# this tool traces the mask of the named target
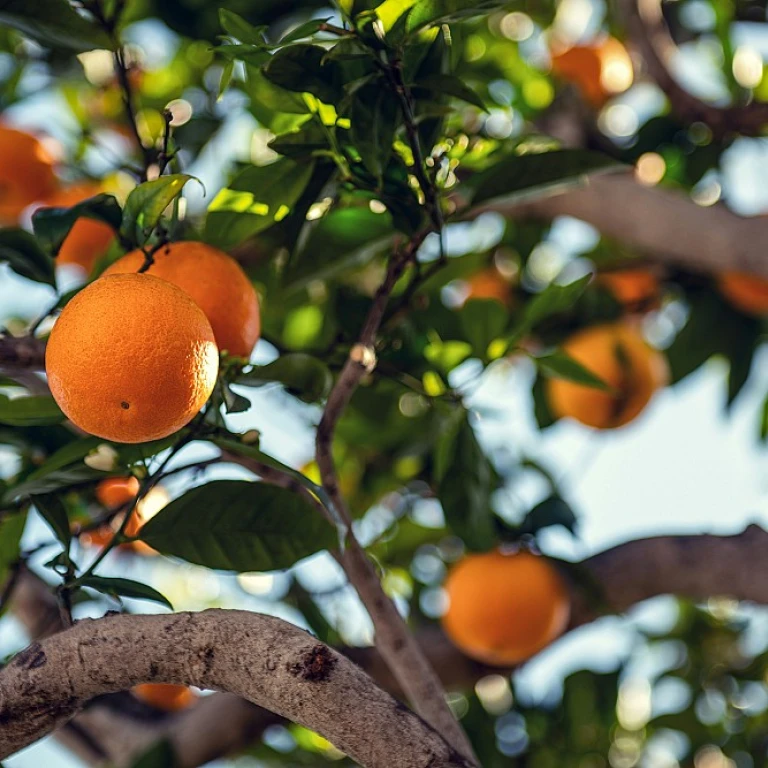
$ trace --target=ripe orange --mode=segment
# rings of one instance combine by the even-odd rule
[[[91,273],[97,260],[107,252],[115,237],[115,232],[108,224],[85,217],[81,217],[75,223],[62,245],[56,259],[58,264],[75,264],[81,267],[87,274]],[[44,207],[70,207],[103,191],[98,184],[85,182],[70,186],[54,193],[44,200]]]
[[[732,271],[721,273],[718,279],[718,286],[721,293],[734,307],[747,314],[759,316],[768,315],[768,280],[743,273]]]
[[[612,391],[605,391],[562,379],[548,379],[547,384],[548,402],[554,415],[558,417],[570,417],[586,425],[601,429],[617,428],[635,419],[646,406],[657,389],[664,385],[667,375],[666,361],[661,353],[649,346],[636,329],[620,324],[589,327],[575,334],[562,347],[563,351],[596,375],[611,387]]]
[[[657,307],[659,303],[660,287],[658,279],[652,272],[642,269],[626,269],[600,273],[597,277],[597,282],[609,290],[618,302],[629,312],[645,311]]]
[[[103,480],[96,486],[96,497],[101,504],[109,509],[114,509],[122,506],[134,500],[139,491],[140,485],[138,479],[132,475],[127,477],[114,477]]]
[[[555,42],[551,48],[552,72],[563,79],[573,83],[592,106],[599,109],[610,98],[627,90],[632,84],[634,75],[632,61],[624,45],[616,38],[609,37],[586,44],[567,46]]]
[[[136,686],[132,689],[133,694],[143,702],[158,709],[170,712],[178,711],[189,707],[197,702],[198,696],[187,686],[171,684],[149,683]]]
[[[512,290],[510,282],[494,267],[489,267],[474,274],[467,280],[468,290],[467,299],[491,299],[496,300],[506,306],[512,302]]]
[[[124,515],[120,515],[108,523],[86,533],[81,533],[80,542],[85,547],[102,547],[111,541],[121,524]],[[129,537],[137,536],[144,522],[141,518],[138,510],[133,510],[123,533]],[[154,551],[142,542],[131,542],[119,545],[119,549],[143,551],[142,547],[154,554]]]
[[[168,244],[154,255],[155,263],[148,269],[148,274],[169,281],[188,293],[208,317],[214,332],[219,349],[237,357],[248,358],[260,335],[260,318],[258,297],[253,286],[237,262],[227,254],[211,246],[199,242],[184,241]],[[104,275],[135,272],[144,264],[144,254],[138,250],[127,254],[105,270]]]
[[[29,205],[52,194],[56,188],[56,178],[54,174],[53,161],[39,140],[30,134],[0,124],[0,225],[11,226],[18,224],[22,212]]]
[[[445,584],[449,606],[441,621],[445,631],[454,644],[470,657],[485,663],[503,666],[516,664],[529,658],[547,646],[563,632],[567,624],[570,611],[570,601],[567,587],[556,570],[546,559],[524,551],[514,554],[493,551],[488,553],[468,555],[452,568]]]
[[[137,443],[168,436],[186,425],[205,404],[214,387],[218,369],[218,353],[210,324],[201,310],[183,291],[168,282],[143,274],[106,276],[90,284],[67,304],[53,328],[46,350],[46,368],[52,394],[63,411],[74,424],[87,432],[116,442]]]

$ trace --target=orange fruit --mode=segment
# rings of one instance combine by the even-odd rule
[[[189,707],[197,702],[198,696],[187,686],[171,684],[149,683],[136,686],[132,689],[133,694],[143,702],[158,709],[170,712],[178,711]]]
[[[81,534],[80,539],[80,543],[84,546],[102,547],[112,540],[113,536],[118,531],[123,518],[123,514],[113,519],[111,523],[107,523],[91,531]],[[134,509],[123,533],[129,537],[137,536],[144,522],[141,517],[138,511]],[[143,551],[139,545],[154,553],[154,551],[142,542],[132,542],[119,545],[120,549]]]
[[[629,312],[634,312],[647,310],[657,307],[659,303],[660,287],[658,279],[652,272],[642,269],[624,269],[597,274],[597,282],[608,290],[621,305]]]
[[[556,569],[545,558],[523,551],[511,555],[497,551],[466,556],[451,569],[445,584],[449,606],[441,620],[444,630],[453,643],[471,658],[485,663],[503,666],[513,665],[530,658],[557,638],[566,628],[570,611],[569,591]]]
[[[32,135],[0,124],[0,226],[12,226],[18,224],[22,211],[33,203],[48,196],[54,192],[57,184],[52,159],[40,141]]]
[[[494,267],[489,267],[472,275],[467,281],[468,290],[467,299],[489,299],[496,300],[506,306],[510,304],[512,299],[512,290],[510,282]]]
[[[114,477],[103,480],[96,487],[96,497],[101,504],[109,509],[115,509],[133,501],[139,492],[140,484],[137,478],[133,476],[126,477]]]
[[[625,91],[632,85],[634,75],[632,61],[624,45],[617,38],[608,37],[586,44],[565,46],[555,41],[551,50],[552,72],[563,79],[573,83],[579,90],[587,101],[596,108],[601,108],[608,99]]]
[[[148,269],[147,274],[169,281],[183,290],[199,305],[210,321],[219,349],[237,357],[248,358],[260,336],[260,317],[258,297],[253,286],[240,266],[232,257],[220,250],[200,242],[182,241],[163,246],[154,256],[155,263]],[[144,262],[144,255],[139,249],[127,254],[105,270],[104,275],[137,272]]]
[[[87,274],[91,273],[97,260],[107,252],[115,237],[115,232],[108,224],[85,217],[81,217],[77,220],[64,241],[56,258],[58,264],[75,264],[81,267]],[[70,207],[84,200],[99,194],[103,191],[98,184],[87,182],[72,185],[55,193],[44,200],[44,207]]]
[[[114,442],[139,443],[168,436],[186,425],[200,410],[212,392],[218,371],[218,352],[210,324],[202,311],[186,293],[170,283],[145,274],[125,274],[100,278],[78,293],[64,308],[50,335],[46,352],[46,369],[52,394],[67,417],[82,430]]]
[[[720,274],[718,278],[718,286],[721,293],[734,307],[747,314],[760,316],[768,314],[768,280],[744,273],[729,271]]]
[[[578,332],[562,345],[563,351],[601,379],[613,389],[606,391],[563,379],[550,378],[546,384],[547,398],[553,414],[558,417],[570,417],[586,425],[601,429],[615,428],[627,424],[639,415],[649,402],[656,390],[665,384],[667,373],[666,361],[660,352],[649,346],[635,328],[619,324],[590,327]]]

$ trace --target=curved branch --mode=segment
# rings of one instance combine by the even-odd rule
[[[763,134],[763,128],[768,122],[768,103],[754,102],[748,105],[720,107],[704,102],[683,88],[671,74],[669,64],[677,49],[663,17],[661,0],[621,0],[622,10],[630,37],[644,60],[651,76],[667,96],[674,112],[682,119],[691,123],[699,121],[708,125],[716,136],[722,136],[730,132],[736,132],[746,135],[756,136]]]
[[[127,689],[138,683],[158,681],[229,691],[319,732],[365,768],[425,768],[470,768],[470,764],[424,722],[382,690],[357,665],[303,631],[279,619],[241,611],[213,609],[204,612],[149,616],[119,615],[78,622],[74,627],[24,649],[0,673],[0,760],[66,722],[89,698]]]

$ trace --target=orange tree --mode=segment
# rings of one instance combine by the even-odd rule
[[[716,354],[730,361],[726,400],[731,404],[747,381],[768,310],[767,224],[714,205],[712,175],[737,137],[761,135],[768,118],[761,64],[732,44],[731,23],[761,20],[754,7],[713,5],[712,30],[694,22],[693,2],[646,14],[634,0],[621,0],[590,37],[572,35],[576,3],[433,0],[233,0],[218,4],[176,0],[12,0],[0,4],[0,258],[21,279],[49,286],[56,299],[39,317],[4,317],[0,343],[0,440],[12,460],[0,474],[0,616],[20,623],[30,640],[0,670],[0,758],[52,732],[89,765],[191,766],[243,752],[258,765],[320,765],[331,759],[382,767],[650,765],[664,744],[676,764],[758,766],[766,763],[765,656],[744,649],[740,615],[711,597],[768,602],[761,577],[766,534],[756,526],[735,537],[671,536],[631,541],[575,564],[543,557],[536,542],[542,528],[559,525],[574,533],[578,520],[548,468],[521,454],[503,462],[485,449],[471,392],[486,373],[514,369],[531,378],[531,406],[542,431],[565,418],[593,429],[619,429],[641,417],[658,389],[674,385]],[[574,628],[662,593],[681,598],[678,625],[647,643],[674,643],[678,656],[654,682],[678,681],[689,698],[660,714],[617,673],[578,672],[565,679],[561,700],[536,704],[520,695],[510,671]],[[293,623],[250,610],[179,611],[135,566],[156,553],[211,571],[285,574],[280,601]],[[374,647],[351,647],[322,587],[297,578],[297,563],[322,551],[355,591],[372,622]],[[728,97],[717,107],[682,88],[669,69],[676,42],[706,33],[722,54]],[[555,268],[545,249],[553,218],[574,215],[598,230],[597,245]],[[644,124],[627,128],[624,95],[634,82],[664,95]],[[527,509],[509,510],[498,496],[533,473],[548,489]],[[298,422],[314,444],[301,463],[276,458]],[[230,147],[232,124],[249,139],[244,154]],[[195,172],[214,179],[202,205]],[[274,435],[254,429],[268,410]],[[46,120],[56,141],[19,125],[45,126]],[[768,432],[767,410],[755,416],[763,438]],[[67,118],[52,126],[36,109]]]

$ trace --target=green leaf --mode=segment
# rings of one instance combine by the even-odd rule
[[[143,245],[148,237],[157,225],[164,211],[182,191],[183,187],[194,177],[187,174],[174,174],[165,176],[141,184],[131,191],[126,201],[123,216],[121,231],[122,235],[131,241],[139,245]]]
[[[538,504],[526,515],[519,528],[519,534],[535,535],[544,528],[561,525],[574,535],[578,521],[571,507],[559,496],[553,495]]]
[[[7,489],[2,498],[2,502],[9,502],[22,497],[51,493],[78,486],[95,482],[108,477],[112,474],[93,469],[81,463],[77,465],[51,471],[35,477],[30,476],[18,484]]]
[[[492,469],[476,438],[465,409],[458,409],[451,417],[436,447],[435,460],[436,493],[442,505],[446,521],[455,534],[462,538],[470,550],[487,551],[493,544],[495,536],[493,513],[491,507],[491,491]]]
[[[312,162],[298,164],[286,158],[282,158],[269,165],[249,168],[239,174],[227,188],[220,191],[209,206],[205,226],[205,241],[223,248],[232,247],[265,230],[288,215],[310,180],[314,166]]]
[[[436,73],[420,78],[413,86],[434,91],[457,98],[477,107],[483,111],[489,112],[479,95],[473,90],[458,76],[445,74]]]
[[[487,14],[488,12],[508,5],[508,0],[475,0],[469,3],[464,0],[419,0],[409,14],[407,22],[407,30],[412,33],[425,27],[441,24]]]
[[[7,262],[12,270],[22,276],[35,281],[55,286],[55,267],[53,259],[42,249],[33,235],[21,229],[10,228],[8,229],[0,229],[0,262]]]
[[[178,557],[192,563],[215,569],[244,571],[269,571],[289,568],[299,560],[336,544],[336,532],[314,506],[297,493],[264,483],[228,480],[220,480],[195,488],[173,501],[142,527],[140,538],[161,553]]]
[[[487,169],[472,177],[470,184],[474,191],[471,201],[473,206],[493,200],[502,199],[509,202],[531,199],[576,185],[585,183],[588,175],[596,173],[621,170],[625,167],[609,156],[596,152],[577,149],[565,149],[545,152],[510,156],[497,161]]]
[[[354,147],[359,153],[365,168],[379,180],[392,154],[392,147],[396,130],[399,122],[400,113],[395,100],[390,92],[381,84],[372,84],[361,89],[354,94],[351,109],[351,140]]]
[[[308,44],[298,44],[284,48],[277,52],[263,68],[264,75],[268,80],[286,90],[300,93],[309,92],[325,103],[334,104],[340,101],[345,94],[339,84],[340,80],[337,62],[326,59],[326,50],[320,46]]]
[[[173,610],[173,606],[168,599],[152,587],[130,579],[113,577],[105,577],[94,575],[89,575],[80,579],[81,586],[90,588],[114,597],[123,597],[146,600],[158,603]]]
[[[227,90],[232,80],[234,72],[235,64],[235,60],[229,60],[222,70],[219,85],[217,97],[217,101],[221,99],[221,98]]]
[[[56,254],[77,220],[81,218],[87,218],[106,223],[116,231],[120,228],[122,220],[122,211],[115,197],[107,194],[99,194],[70,207],[45,207],[39,208],[33,213],[32,222],[35,236],[42,245],[52,253]]]
[[[332,17],[328,17],[313,19],[297,26],[280,39],[279,44],[283,45],[312,36],[320,30],[322,26],[326,24]]]
[[[768,396],[766,396],[762,406],[761,412],[759,436],[761,441],[765,442],[768,438]]]
[[[229,35],[243,43],[259,46],[266,46],[267,42],[264,36],[267,26],[261,26],[257,27],[251,24],[238,14],[225,8],[219,8],[219,20],[222,27]]]
[[[294,160],[312,156],[314,152],[329,151],[330,147],[327,135],[315,121],[298,130],[280,135],[268,143],[269,148],[278,153]]]
[[[6,395],[0,395],[0,424],[5,424],[13,426],[41,426],[61,423],[65,417],[53,398],[46,396],[27,396],[11,398]]]
[[[4,583],[11,567],[19,560],[20,550],[20,543],[26,524],[27,516],[26,512],[6,512],[0,516],[0,586]]]
[[[332,386],[333,378],[327,366],[316,358],[304,353],[294,353],[285,355],[266,365],[253,367],[237,379],[235,383],[248,386],[261,386],[268,383],[280,382],[290,394],[295,396],[304,402],[311,403],[318,402],[326,398]]]
[[[228,383],[222,383],[222,390],[225,409],[228,414],[246,412],[251,406],[251,401],[239,394],[233,391]]]
[[[278,142],[285,133],[296,130],[311,118],[311,112],[303,95],[283,89],[269,81],[257,67],[246,65],[246,78],[243,87],[250,99],[248,109],[261,124],[277,135]],[[314,122],[309,126],[310,130],[314,129],[320,136],[322,147],[327,147],[327,138],[320,125]]]
[[[611,390],[609,385],[572,357],[560,350],[547,354],[538,356],[534,358],[537,366],[545,376],[563,379],[594,388],[604,390]]]
[[[470,299],[463,306],[460,313],[461,326],[467,339],[471,344],[476,354],[482,359],[486,359],[489,344],[502,335],[508,322],[509,316],[508,310],[498,301],[490,299]]]
[[[424,356],[429,362],[438,367],[447,374],[467,359],[472,353],[472,346],[464,341],[432,341],[424,349]]]
[[[114,45],[110,37],[93,22],[77,13],[66,0],[0,0],[0,25],[6,25],[19,31],[47,47],[70,49],[76,51],[84,51],[100,48],[113,49]]]
[[[553,283],[527,302],[520,322],[514,327],[508,342],[513,345],[541,321],[550,316],[570,309],[584,292],[591,279],[592,275],[586,275],[570,283],[563,285]]]
[[[132,764],[131,768],[176,768],[178,762],[176,754],[172,744],[168,740],[164,739],[153,745],[134,762]]]
[[[285,273],[285,284],[294,290],[303,287],[313,280],[327,279],[343,271],[362,266],[370,261],[392,242],[395,235],[391,216],[387,213],[377,214],[367,208],[345,208],[332,211],[313,226],[301,250],[290,263]]]
[[[68,551],[71,543],[71,538],[70,525],[67,511],[60,499],[55,494],[45,494],[34,497],[34,503],[35,507],[64,547],[65,551]]]

